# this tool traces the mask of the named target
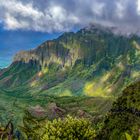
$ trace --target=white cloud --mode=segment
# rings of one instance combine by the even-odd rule
[[[25,6],[22,2],[15,0],[8,0],[6,1],[0,0],[0,7],[4,9],[6,13],[8,13],[12,15],[20,15],[24,17],[30,17],[32,16],[36,18],[37,17],[38,17],[42,16],[42,12],[39,11],[33,7],[32,3],[27,3]]]
[[[116,3],[117,7],[116,10],[116,14],[117,14],[119,18],[123,18],[124,14],[124,6],[122,2],[118,2]]]
[[[51,5],[50,7],[46,7],[45,9],[40,10],[36,7],[33,6],[33,2],[28,3],[24,4],[23,3],[22,1],[12,0],[8,0],[6,1],[0,0],[0,12],[3,13],[0,17],[4,24],[4,28],[10,30],[22,29],[25,30],[32,30],[46,32],[51,32],[56,31],[54,32],[61,31],[67,31],[71,29],[72,27],[73,26],[79,22],[79,21],[78,17],[74,16],[74,14],[68,13],[64,7],[57,5]]]
[[[138,0],[138,5],[137,9],[139,14],[140,14],[140,0]]]
[[[19,2],[15,0],[6,1],[0,0],[0,10],[2,14],[3,12],[2,18],[4,19],[1,19],[3,22],[6,29],[12,29],[10,30],[21,29],[30,29],[30,21],[32,20],[36,21],[40,19],[42,16],[43,18],[43,13],[39,11],[36,9],[34,9],[31,3],[29,3],[25,5],[24,6],[22,2]]]
[[[31,30],[45,32],[55,32],[68,31],[75,27],[76,26],[85,26],[85,25],[93,22],[100,23],[105,25],[109,24],[120,27],[126,25],[130,31],[128,32],[133,32],[137,31],[138,28],[139,30],[140,16],[140,0],[84,0],[48,0],[0,0],[0,20],[3,24],[5,29],[10,30],[16,30],[20,29],[25,30]]]
[[[24,29],[28,29],[29,27],[30,26],[28,21],[23,20],[19,20],[7,13],[5,16],[5,20],[4,21],[5,25],[4,28],[8,30]]]
[[[103,8],[105,5],[106,4],[102,3],[94,1],[92,10],[95,15],[101,16],[103,12]]]

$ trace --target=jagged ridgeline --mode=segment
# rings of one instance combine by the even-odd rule
[[[111,28],[107,28],[95,26],[91,26],[83,29],[75,33],[71,32],[69,33],[65,33],[56,39],[45,42],[41,45],[35,49],[28,51],[24,51],[20,52],[15,55],[13,63],[7,68],[0,71],[0,88],[9,89],[15,89],[19,87],[23,87],[31,93],[38,93],[55,95],[62,96],[82,95],[95,96],[103,96],[119,94],[124,87],[130,83],[136,80],[140,75],[139,68],[140,70],[140,38],[136,36],[123,36],[118,34],[114,34]]]

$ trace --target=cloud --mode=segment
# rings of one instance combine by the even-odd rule
[[[29,30],[45,32],[58,32],[69,31],[75,27],[80,27],[85,26],[90,23],[96,23],[101,24],[105,26],[116,26],[125,32],[136,32],[140,30],[140,0],[58,0],[22,0],[0,0],[0,20],[3,24],[4,28],[8,30]]]
[[[140,0],[138,0],[138,6],[137,7],[138,13],[140,16]]]

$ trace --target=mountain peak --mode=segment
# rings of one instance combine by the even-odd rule
[[[96,24],[89,24],[88,26],[84,28],[86,31],[98,31],[96,30],[101,31],[110,32],[109,28],[110,29],[109,27],[102,26],[104,25]]]
[[[100,31],[108,33],[111,33],[115,35],[129,37],[133,35],[134,35],[134,33],[132,34],[133,33],[129,32],[129,30],[125,30],[125,32],[123,28],[122,30],[122,27],[113,26],[109,25],[111,26],[106,26],[98,24],[89,24],[88,26],[84,28],[86,31],[98,32],[97,31],[99,32]],[[135,34],[135,35],[140,35],[138,34],[139,32],[138,30]]]

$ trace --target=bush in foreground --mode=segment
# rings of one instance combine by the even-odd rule
[[[37,138],[39,140],[94,140],[95,136],[96,136],[95,131],[92,126],[91,122],[86,119],[82,118],[74,118],[70,116],[65,117],[67,118],[61,119],[56,119],[52,121],[44,121],[40,123],[39,124],[41,125],[38,125],[38,123],[33,124],[28,124],[28,126],[26,122],[26,127],[24,124],[24,130],[26,130],[26,132],[24,131],[27,137],[25,138],[31,139],[35,139]],[[31,123],[31,121],[29,122]],[[31,127],[32,126],[34,127]]]
[[[71,117],[72,116],[67,116],[64,120],[60,119],[52,121],[53,122],[48,121],[45,126],[44,132],[42,136],[42,140],[64,140],[62,139],[69,140],[93,140],[95,137],[95,131],[92,127],[90,122],[85,119],[79,119]]]

